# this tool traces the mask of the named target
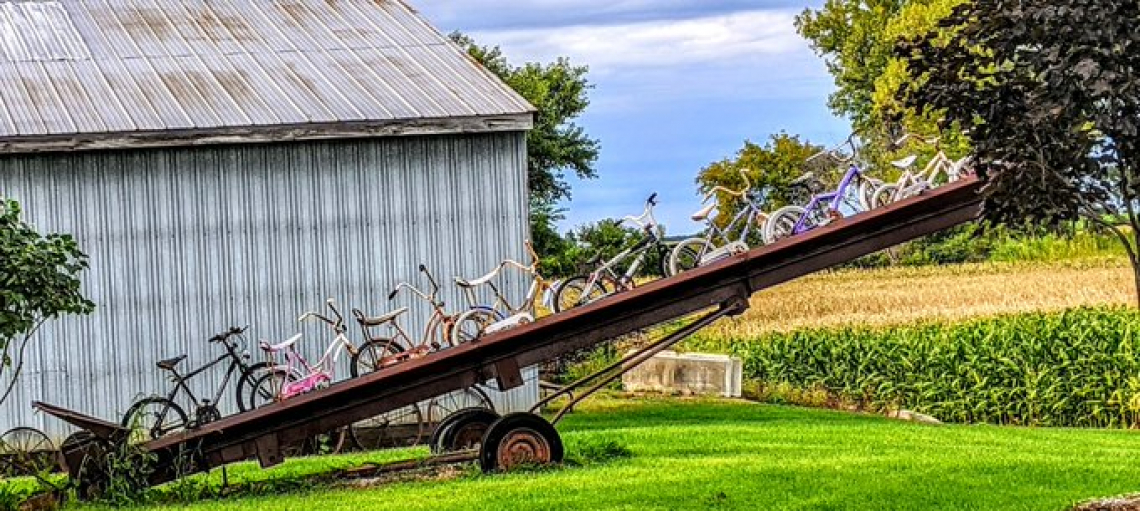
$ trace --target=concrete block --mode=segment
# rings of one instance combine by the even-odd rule
[[[664,351],[622,376],[624,389],[633,392],[653,392],[676,393],[691,395],[711,395],[727,397],[741,397],[742,363],[740,359],[724,355],[688,353],[678,353],[670,351]]]

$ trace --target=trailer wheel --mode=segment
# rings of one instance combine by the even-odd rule
[[[518,466],[560,463],[563,459],[564,453],[563,445],[559,434],[550,423],[538,415],[527,413],[512,413],[502,417],[491,426],[483,437],[479,455],[480,466],[484,472],[508,471]]]
[[[432,454],[439,454],[477,448],[481,443],[486,432],[501,416],[494,411],[486,408],[474,407],[462,409],[452,413],[442,420],[431,436],[430,445]]]

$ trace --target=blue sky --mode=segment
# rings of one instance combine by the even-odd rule
[[[661,196],[657,216],[671,234],[683,234],[700,228],[688,218],[700,205],[693,180],[699,168],[732,155],[748,140],[760,142],[781,130],[799,134],[820,144],[839,142],[847,135],[848,123],[831,115],[825,102],[834,85],[822,62],[794,31],[793,16],[819,1],[667,0],[410,0],[414,6],[442,31],[462,30],[482,44],[500,46],[513,64],[531,61],[549,62],[562,55],[590,68],[589,78],[594,84],[590,108],[578,123],[602,143],[597,179],[585,181],[572,180],[573,198],[562,206],[567,209],[562,231],[589,221],[640,213],[644,199],[655,191]]]

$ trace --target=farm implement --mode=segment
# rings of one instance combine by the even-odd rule
[[[979,183],[971,177],[960,181],[711,264],[545,318],[311,392],[140,444],[154,464],[145,484],[159,484],[185,475],[256,457],[264,468],[282,463],[287,445],[446,393],[490,381],[504,390],[524,385],[521,368],[541,363],[624,335],[658,325],[672,331],[624,359],[543,399],[527,412],[500,416],[489,410],[461,409],[440,422],[433,437],[433,451],[469,452],[485,471],[506,470],[519,463],[556,463],[562,460],[563,448],[556,427],[561,413],[548,420],[539,415],[545,404],[562,395],[571,396],[570,407],[640,363],[721,318],[743,313],[755,292],[975,219],[980,211]],[[36,407],[81,429],[63,444],[63,456],[69,473],[82,487],[97,488],[106,483],[106,470],[99,469],[105,454],[130,436],[122,426],[38,402]]]

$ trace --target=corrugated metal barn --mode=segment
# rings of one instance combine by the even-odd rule
[[[56,437],[66,430],[58,420],[34,415],[28,403],[35,398],[116,421],[135,398],[169,388],[154,361],[186,353],[181,369],[196,367],[222,354],[205,339],[231,326],[251,325],[251,344],[262,338],[277,342],[303,330],[302,352],[318,358],[332,338],[327,328],[297,325],[296,318],[307,309],[321,311],[328,296],[376,315],[405,304],[413,308],[407,324],[414,333],[425,322],[429,307],[406,296],[391,304],[385,295],[399,280],[426,286],[416,267],[424,262],[444,283],[449,306],[460,305],[450,277],[482,275],[506,256],[522,260],[528,231],[525,134],[532,124],[533,108],[424,21],[409,5],[393,0],[105,0],[0,1],[0,195],[20,200],[28,219],[42,232],[72,232],[91,259],[83,289],[98,305],[94,315],[49,323],[30,347],[23,381],[2,410],[2,428],[23,425],[45,428]],[[501,397],[500,407],[517,408],[538,398],[536,384]],[[195,390],[215,388],[222,367],[194,383]],[[521,294],[523,279],[516,277],[506,288]]]

